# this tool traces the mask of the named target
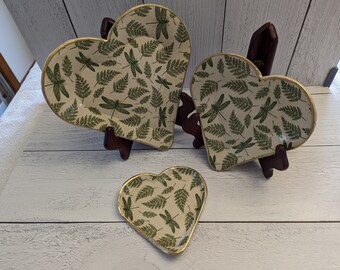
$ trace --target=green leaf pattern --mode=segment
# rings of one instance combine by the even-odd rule
[[[221,53],[208,58],[199,65],[194,72],[191,84],[191,94],[195,104],[196,110],[200,115],[200,123],[211,167],[216,170],[227,170],[234,166],[245,162],[274,154],[276,146],[280,144],[287,145],[288,149],[295,148],[302,144],[310,137],[315,125],[315,110],[311,99],[304,88],[300,84],[289,78],[271,76],[262,80],[251,62],[236,54],[225,54]]]
[[[102,130],[107,126],[111,126],[111,120],[115,123],[114,129],[123,137],[143,143],[165,151],[173,144],[173,134],[176,115],[179,103],[179,98],[190,56],[191,48],[188,31],[185,26],[175,14],[166,8],[156,5],[141,5],[122,16],[115,24],[105,41],[94,38],[80,38],[67,42],[51,53],[52,57],[48,58],[43,76],[43,87],[46,98],[52,110],[60,117],[67,121],[78,125],[96,130]],[[160,123],[165,132],[153,131],[158,128]],[[153,116],[161,109],[161,119]]]
[[[158,175],[148,174],[142,174],[134,177],[125,182],[119,193],[118,202],[118,208],[121,215],[140,233],[158,247],[168,253],[180,253],[185,249],[190,239],[192,232],[197,224],[199,215],[205,202],[207,192],[205,182],[201,175],[192,168],[184,167],[174,167],[170,168]],[[162,181],[166,183],[166,187]]]

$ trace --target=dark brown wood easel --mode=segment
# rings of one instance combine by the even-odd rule
[[[278,42],[278,38],[276,30],[273,24],[269,23],[266,23],[257,30],[252,36],[249,47],[247,57],[250,61],[251,60],[259,69],[264,77],[270,74]],[[190,96],[182,92],[180,96],[183,105],[179,108],[178,112],[176,124],[180,125],[185,132],[194,136],[193,146],[196,148],[201,148],[204,144],[201,129],[199,125],[199,117],[198,113],[191,114],[196,109]],[[275,154],[271,156],[262,158],[259,159],[263,174],[267,178],[273,177],[273,169],[282,170],[286,170],[289,166],[286,150],[283,145],[278,145],[275,150]]]

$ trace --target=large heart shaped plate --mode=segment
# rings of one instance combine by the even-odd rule
[[[190,56],[190,42],[187,30],[183,23],[173,12],[166,8],[158,5],[140,5],[128,11],[117,20],[112,29],[107,40],[95,38],[80,38],[68,41],[61,45],[50,54],[44,66],[42,77],[42,88],[47,102],[51,108],[59,117],[68,122],[80,126],[102,131],[109,126],[113,127],[116,136],[133,140],[164,150],[172,146],[173,138],[173,133],[180,94]]]
[[[302,145],[311,135],[315,127],[316,113],[312,100],[304,87],[296,81],[290,78],[282,76],[270,76],[262,77],[260,72],[255,65],[245,58],[235,54],[218,54],[204,60],[197,68],[192,78],[191,85],[191,94],[200,117],[200,123],[210,166],[216,170],[228,170],[235,165],[275,154],[275,147],[280,144],[285,145],[288,150]]]

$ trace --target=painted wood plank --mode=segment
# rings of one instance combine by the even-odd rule
[[[163,5],[173,10],[183,21],[187,27],[190,35],[192,50],[191,58],[186,77],[185,87],[189,87],[189,82],[196,66],[205,58],[212,54],[221,52],[221,48],[223,31],[223,27],[225,4],[225,0],[212,0],[208,1],[202,0],[194,0],[196,1],[186,0],[175,1],[169,0],[158,0],[154,1],[148,0],[144,3],[154,3]]]
[[[75,152],[32,152],[23,154],[0,196],[0,221],[40,221],[44,222],[57,221],[118,221],[122,220],[118,213],[116,204],[118,191],[124,182],[132,176],[145,172],[159,173],[168,167],[177,166],[189,166],[200,172],[207,182],[208,190],[207,203],[200,220],[207,221],[321,221],[325,220],[336,221],[340,220],[340,184],[339,180],[340,168],[340,146],[322,146],[318,147],[302,147],[288,153],[290,164],[289,170],[282,172],[275,171],[272,180],[265,180],[257,162],[252,162],[235,167],[227,172],[213,172],[208,165],[205,150],[187,149],[170,150],[166,152],[156,152],[152,150],[135,150],[128,161],[122,161],[117,153],[103,151]]]
[[[302,25],[304,17],[308,7],[309,0],[302,0],[298,1],[292,0],[228,0],[227,3],[225,25],[224,29],[223,52],[229,52],[238,53],[246,56],[251,36],[260,26],[267,22],[272,22],[275,26],[278,34],[279,40],[275,58],[273,65],[272,74],[278,74],[285,75]]]
[[[297,269],[324,270],[340,268],[340,258],[338,252],[340,248],[340,224],[335,224],[199,224],[186,251],[177,257],[170,257],[157,250],[126,224],[0,224],[0,262],[3,269],[120,269],[262,269]]]
[[[50,151],[57,150],[103,150],[103,133],[71,125],[63,121],[54,114],[46,105],[44,113],[31,136],[25,148],[25,151],[42,151],[46,150]],[[328,94],[313,94],[312,97],[315,102],[318,114],[317,125],[313,135],[307,142],[306,145],[339,145],[340,139],[340,120],[338,116],[340,113],[340,109],[336,96]],[[193,136],[184,133],[180,127],[176,127],[175,132],[173,148],[192,148]],[[151,147],[136,143],[135,142],[132,149],[151,149]],[[316,86],[314,91],[319,93],[323,92],[325,88],[317,88]]]
[[[105,150],[103,145],[104,137],[104,133],[89,129],[68,124],[55,115],[46,104],[43,115],[42,115],[40,120],[32,134],[30,139],[24,150],[27,151],[42,151],[46,150],[50,151],[69,150]],[[193,137],[184,133],[180,126],[175,126],[174,143],[172,148],[192,148]],[[150,146],[145,145],[135,142],[133,145],[132,149],[155,149]]]
[[[340,45],[339,47],[340,35],[339,29],[340,21],[340,15],[339,0],[326,0],[324,1],[312,1],[311,5],[304,24],[291,65],[288,71],[288,75],[298,80],[307,85],[322,85],[328,73],[331,68],[337,66],[340,59]]]
[[[68,17],[62,1],[55,1],[51,0],[45,1],[39,1],[31,0],[27,1],[15,0],[4,0],[5,3],[27,43],[34,57],[37,61],[40,67],[42,68],[49,53],[62,43],[67,40],[74,38],[75,36],[71,23]]]
[[[306,86],[306,88],[309,94],[328,94],[332,93],[330,89],[330,88],[319,86]],[[340,90],[340,87],[339,88]]]
[[[305,145],[307,146],[328,145],[340,145],[340,125],[339,116],[340,112],[339,103],[339,96],[333,95],[328,95],[321,94],[312,96],[316,107],[317,114],[317,118],[316,127],[312,135]]]
[[[105,0],[99,0],[95,1],[87,0],[64,0],[66,7],[69,14],[78,37],[100,37],[100,30],[101,22],[104,17],[108,17],[116,19],[126,11],[136,5],[142,4],[143,0],[129,0],[125,1]]]

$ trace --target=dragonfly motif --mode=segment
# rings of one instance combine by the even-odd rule
[[[170,89],[169,86],[173,84],[167,81],[167,80],[162,78],[158,75],[157,74],[157,79],[155,81],[159,84],[163,86],[168,89]]]
[[[126,59],[126,61],[130,64],[124,67],[125,68],[130,66],[131,70],[132,73],[135,78],[136,76],[136,71],[141,74],[142,74],[142,70],[140,69],[138,65],[138,61],[135,57],[132,49],[130,49],[129,55],[126,51],[124,54]]]
[[[249,148],[256,144],[252,142],[251,142],[253,138],[251,137],[245,141],[240,143],[240,145],[239,143],[238,145],[231,147],[236,150],[235,153],[236,154],[241,153],[239,152],[245,151],[249,157],[248,151],[247,153],[247,148]]]
[[[99,104],[99,106],[105,109],[113,110],[112,111],[112,113],[111,118],[112,118],[115,112],[116,111],[117,111],[123,114],[130,114],[130,112],[126,110],[125,109],[125,108],[129,108],[133,106],[132,104],[127,104],[123,103],[118,100],[112,100],[108,98],[104,97],[102,97],[102,98],[105,103]]]
[[[133,214],[131,210],[131,197],[129,197],[127,201],[126,201],[124,197],[122,198],[123,202],[123,206],[124,216],[132,221],[133,221]]]
[[[269,112],[276,106],[277,102],[278,101],[273,101],[275,102],[271,103],[271,99],[272,98],[268,97],[264,105],[260,107],[260,111],[258,113],[254,118],[254,120],[259,119],[261,124],[267,118],[268,114],[269,114],[274,117],[277,118],[277,117]]]
[[[163,108],[163,110],[160,106],[159,111],[159,118],[158,125],[160,128],[163,124],[164,126],[165,128],[166,126],[166,118],[167,120],[166,111],[166,107]]]
[[[91,58],[87,58],[82,52],[79,52],[79,57],[75,57],[78,62],[84,65],[82,67],[80,70],[82,70],[85,66],[90,69],[90,70],[94,72],[95,70],[94,66],[95,67],[98,67],[99,65],[91,60]]]
[[[225,120],[226,120],[224,116],[220,113],[230,104],[230,101],[227,101],[223,103],[224,98],[224,94],[222,94],[215,104],[213,104],[211,105],[211,109],[206,113],[203,116],[202,114],[202,118],[206,118],[209,117],[208,119],[208,123],[210,123],[216,118],[218,114]]]
[[[166,225],[168,225],[173,233],[175,233],[175,228],[179,229],[180,228],[177,222],[174,219],[179,215],[177,215],[173,217],[172,218],[170,214],[166,209],[165,211],[165,215],[161,214],[158,215],[161,216],[164,220]]]
[[[66,97],[69,98],[69,95],[65,87],[64,83],[65,81],[61,76],[59,63],[57,63],[54,67],[54,71],[51,70],[50,67],[47,67],[46,72],[47,76],[51,82],[52,83],[45,86],[49,86],[53,85],[53,91],[57,101],[61,101],[60,100],[61,97],[60,92]]]

